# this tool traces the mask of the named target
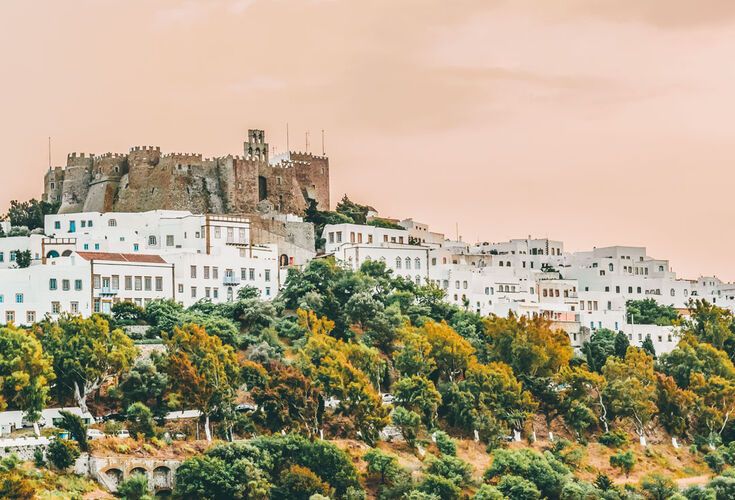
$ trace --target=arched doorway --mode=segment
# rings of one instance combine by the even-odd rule
[[[47,258],[57,258],[59,257],[59,253],[55,250],[50,250],[46,255]]]

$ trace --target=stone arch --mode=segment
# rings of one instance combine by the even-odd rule
[[[116,467],[112,467],[104,471],[106,477],[112,484],[116,486],[122,482],[124,476],[122,470]]]
[[[163,465],[154,468],[153,473],[153,486],[154,490],[169,489],[172,487],[172,471],[170,467]]]
[[[61,255],[65,257],[71,256],[72,252],[71,250],[64,250]]]
[[[50,250],[46,255],[47,258],[57,258],[60,256],[58,252],[55,250]]]
[[[136,467],[131,468],[128,473],[128,476],[131,476],[135,474],[142,474],[148,476],[148,472],[145,468],[140,466],[136,466]]]
[[[288,255],[284,253],[285,254],[281,254],[279,258],[279,266],[281,267],[285,267],[289,265],[289,259]]]

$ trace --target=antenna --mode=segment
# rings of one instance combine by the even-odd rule
[[[287,143],[286,147],[286,151],[288,152],[290,151],[289,142],[289,126],[287,121],[286,126],[286,143]]]
[[[305,133],[305,152],[308,153],[309,151],[309,133],[307,130]]]
[[[49,135],[48,140],[48,164],[50,170],[51,168],[51,138]]]
[[[324,130],[323,128],[321,132],[322,138],[322,156],[325,156],[325,135]]]

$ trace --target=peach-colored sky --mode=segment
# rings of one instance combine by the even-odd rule
[[[43,1],[3,0],[0,4],[0,147],[3,153],[0,207],[3,211],[10,199],[39,197],[47,161],[47,136],[53,136],[53,164],[63,164],[67,151],[124,152],[130,145],[159,145],[162,150],[214,154],[239,153],[247,128],[263,128],[278,150],[285,148],[285,122],[290,124],[292,150],[303,148],[305,130],[311,130],[312,151],[320,152],[320,130],[324,128],[332,169],[332,195],[335,202],[344,194],[379,208],[384,215],[415,218],[453,235],[456,221],[465,240],[497,241],[530,234],[564,240],[570,251],[612,244],[646,245],[653,256],[671,259],[674,269],[686,278],[708,273],[734,280],[732,219],[735,148],[735,3],[731,0],[515,0],[302,0],[89,0]]]

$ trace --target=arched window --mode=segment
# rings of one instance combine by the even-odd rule
[[[415,283],[418,285],[422,284],[421,283],[421,281],[420,276],[416,275],[418,276],[415,276]]]
[[[675,290],[673,287],[670,291],[671,296],[675,296],[676,294]]]
[[[547,289],[543,289],[543,292],[542,293],[543,297],[547,297],[548,296],[548,292]]]
[[[420,269],[421,267],[421,262],[419,258],[415,258],[414,263],[414,268],[416,269]]]
[[[396,269],[401,269],[402,267],[402,261],[400,257],[396,257]]]
[[[52,250],[48,252],[46,256],[48,258],[55,258],[59,257],[59,253],[57,251],[53,250]]]
[[[611,273],[614,269],[614,267],[613,263],[609,263],[609,270]]]
[[[407,269],[411,269],[411,261],[410,257],[406,257],[405,260],[405,268]]]
[[[386,262],[386,260],[384,256],[381,256],[379,260],[384,263]]]
[[[111,227],[116,227],[117,225],[116,219],[109,219],[108,222],[108,226]]]

